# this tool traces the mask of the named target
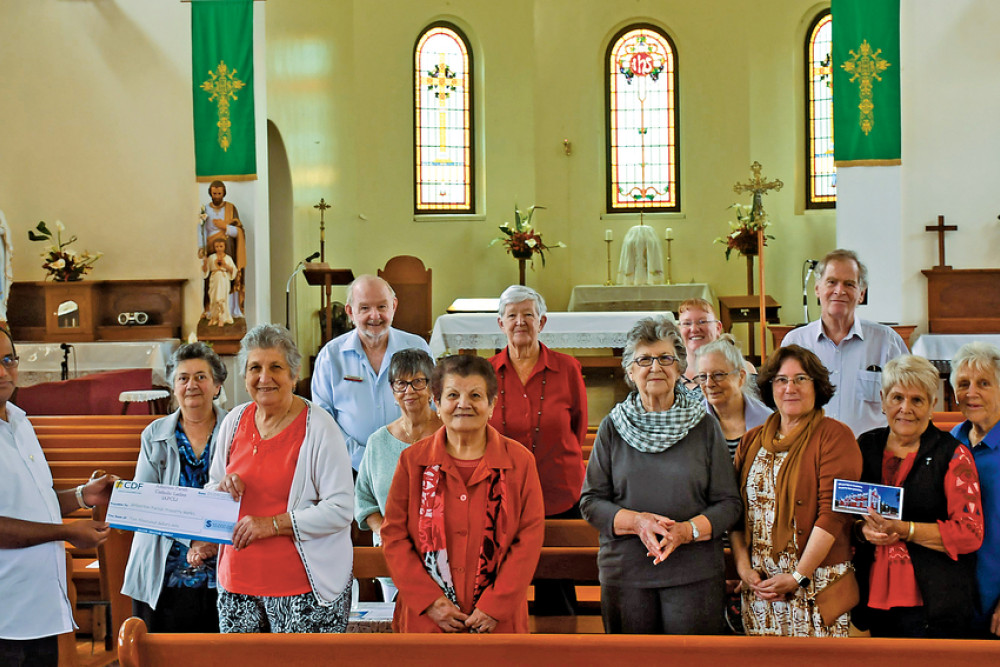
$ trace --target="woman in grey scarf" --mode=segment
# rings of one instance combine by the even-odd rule
[[[708,414],[700,397],[677,382],[686,369],[687,348],[668,315],[641,319],[629,332],[622,363],[629,384],[636,389],[602,421],[590,456],[581,499],[582,515],[600,531],[599,563],[603,620],[607,633],[713,634],[724,628],[724,571],[722,535],[741,518],[742,504],[725,440],[716,419]]]

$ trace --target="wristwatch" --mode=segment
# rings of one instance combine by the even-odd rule
[[[692,529],[692,541],[696,541],[701,537],[700,532],[693,520],[687,520]]]
[[[810,578],[800,573],[796,570],[792,571],[791,575],[796,581],[800,587],[804,588],[808,587],[811,582]]]

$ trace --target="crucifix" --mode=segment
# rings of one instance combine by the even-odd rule
[[[945,242],[944,235],[946,231],[957,231],[957,225],[944,225],[944,215],[939,215],[937,225],[931,225],[925,226],[925,232],[938,232],[939,265],[932,267],[935,269],[951,269],[952,267],[945,264]]]
[[[439,113],[439,150],[441,157],[438,161],[445,160],[446,148],[446,101],[450,94],[449,89],[454,92],[456,88],[454,81],[455,76],[446,63],[445,54],[441,53],[441,62],[427,76],[421,77],[421,84],[432,90],[436,87],[437,91],[433,94],[438,99]]]
[[[245,87],[246,83],[237,78],[235,69],[230,71],[224,61],[220,61],[216,71],[209,71],[210,79],[201,83],[200,88],[209,93],[209,102],[217,102],[217,110],[218,120],[217,125],[219,129],[218,142],[223,151],[227,151],[232,139],[231,134],[232,123],[230,119],[230,99],[234,100],[238,99],[235,93]]]
[[[748,183],[738,183],[734,185],[734,193],[741,194],[747,192],[752,193],[753,199],[751,214],[751,220],[759,220],[762,224],[765,217],[762,202],[762,196],[772,190],[780,190],[783,186],[783,182],[779,178],[769,182],[761,176],[762,166],[757,160],[751,166],[753,177]],[[758,263],[759,301],[759,328],[761,340],[761,357],[762,363],[766,356],[766,296],[764,272],[764,239],[763,224],[757,227]],[[748,267],[748,289],[749,295],[753,293],[752,255],[747,255]],[[751,326],[748,335],[749,349],[753,349],[753,331]]]
[[[320,227],[320,261],[325,263],[325,222],[324,218],[325,210],[326,210],[332,207],[325,202],[325,198],[321,198],[320,202],[316,205],[314,205],[314,208],[319,209],[321,214]]]

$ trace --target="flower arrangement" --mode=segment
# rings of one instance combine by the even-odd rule
[[[716,238],[713,242],[726,244],[725,256],[728,261],[732,251],[736,250],[741,256],[758,255],[757,230],[764,230],[771,225],[763,211],[755,215],[754,207],[738,204],[734,204],[729,207],[736,210],[737,222],[729,222],[730,231],[728,235]],[[768,240],[776,237],[764,233],[764,246]]]
[[[62,241],[62,233],[67,230],[61,220],[54,223],[55,231],[55,243],[51,245],[54,236],[44,221],[40,221],[34,230],[28,230],[29,240],[50,243],[46,251],[41,254],[43,261],[42,267],[54,281],[74,281],[81,280],[83,275],[89,272],[98,259],[104,255],[100,252],[92,253],[88,251],[78,252],[68,246],[77,241],[77,236],[72,236],[66,241]]]
[[[544,267],[545,259],[544,251],[567,246],[562,241],[550,246],[543,243],[541,235],[532,227],[531,220],[536,209],[543,209],[543,206],[530,206],[526,217],[515,204],[514,225],[506,222],[498,228],[506,235],[494,239],[489,243],[490,247],[501,241],[506,248],[507,252],[517,259],[530,260],[536,252],[540,257]]]

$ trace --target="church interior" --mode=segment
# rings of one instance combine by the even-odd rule
[[[835,207],[808,204],[807,43],[812,26],[831,2],[811,0],[504,0],[257,0],[253,6],[257,179],[225,182],[246,230],[246,324],[287,321],[306,359],[320,350],[323,291],[297,272],[300,261],[321,250],[328,267],[373,275],[397,255],[415,256],[433,273],[429,317],[432,324],[458,299],[495,299],[520,277],[518,261],[491,242],[518,209],[538,206],[532,222],[548,243],[565,243],[526,265],[525,283],[545,296],[550,312],[569,311],[575,288],[616,280],[623,238],[634,225],[650,225],[664,249],[672,284],[705,284],[713,297],[759,295],[759,277],[748,290],[747,260],[714,241],[730,231],[734,204],[752,203],[732,186],[749,180],[756,161],[763,177],[784,182],[762,198],[770,223],[764,268],[767,295],[780,305],[779,323],[792,326],[820,316],[811,283],[803,293],[804,264],[836,248],[854,249],[869,268],[868,300],[857,311],[865,319],[914,327],[909,343],[933,331],[926,271],[944,263],[956,270],[999,269],[1000,227],[1000,78],[1000,4],[991,0],[900,0],[901,157],[898,164],[838,168]],[[167,300],[174,304],[165,338],[185,340],[199,331],[205,291],[199,249],[199,209],[209,201],[208,182],[196,182],[192,116],[191,3],[184,0],[38,0],[0,5],[0,156],[0,204],[8,234],[8,285],[45,281],[40,245],[28,240],[39,221],[62,223],[77,239],[76,248],[103,253],[82,282],[113,281],[138,309]],[[678,211],[609,211],[605,57],[611,39],[635,24],[652,25],[667,35],[676,49]],[[460,27],[472,50],[474,210],[460,214],[415,211],[413,69],[415,41],[435,21]],[[975,333],[1000,334],[1000,282],[946,297],[963,303],[967,318],[993,320]],[[606,414],[618,391],[598,374],[588,375],[592,426]],[[247,397],[232,367],[225,389],[231,407]],[[42,317],[44,295],[39,286],[26,297]],[[747,353],[752,324],[732,329]],[[930,232],[941,216],[955,230]],[[39,331],[29,341],[65,342]],[[333,285],[332,301],[343,301],[343,286]]]

